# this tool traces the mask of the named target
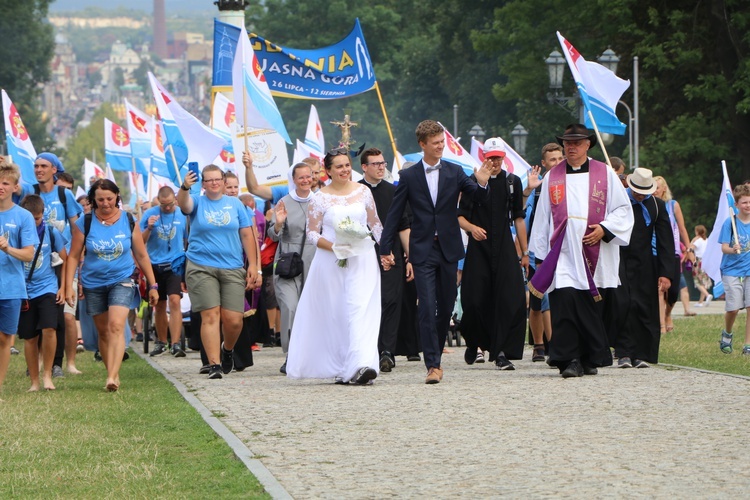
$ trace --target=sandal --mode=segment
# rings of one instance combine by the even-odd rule
[[[532,362],[538,362],[545,361],[545,351],[544,346],[545,345],[542,344],[538,345],[534,345],[532,357]]]
[[[687,312],[686,311],[685,316],[690,317],[696,316],[698,314],[694,312]]]
[[[670,326],[666,326],[665,330],[667,334],[668,333],[674,331],[674,325],[668,325]]]

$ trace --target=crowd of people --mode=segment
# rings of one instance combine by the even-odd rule
[[[427,119],[415,128],[423,159],[402,169],[396,186],[386,180],[388,169],[382,151],[372,147],[354,157],[346,147],[330,150],[321,162],[311,157],[290,167],[288,186],[266,186],[257,182],[250,153],[242,154],[247,193],[240,195],[238,176],[212,165],[188,173],[176,193],[166,186],[134,215],[123,207],[118,185],[107,179],[96,180],[86,195],[73,199],[73,180],[55,154],[41,153],[34,162],[35,184],[22,183],[16,165],[0,164],[0,388],[6,375],[15,335],[23,340],[31,391],[55,389],[54,378],[62,375],[63,357],[69,374],[79,374],[74,355],[85,346],[106,366],[105,390],[119,391],[121,365],[128,357],[126,345],[147,335],[135,312],[152,307],[156,337],[151,355],[186,357],[183,334],[188,335],[190,348],[201,351],[200,373],[213,380],[253,365],[252,351],[279,345],[287,356],[279,371],[290,378],[330,378],[338,384],[371,384],[380,374],[394,371],[398,354],[425,364],[427,385],[443,381],[442,354],[458,323],[466,345],[464,360],[470,365],[488,360],[499,370],[515,370],[514,360],[522,359],[528,331],[532,362],[545,361],[565,378],[595,375],[602,366],[645,368],[658,361],[660,336],[673,331],[672,308],[681,299],[687,316],[692,316],[683,269],[692,268],[702,308],[712,300],[711,281],[701,267],[707,243],[705,226],[697,226],[690,240],[681,210],[664,179],[641,167],[626,175],[622,161],[614,157],[610,166],[587,156],[597,139],[584,125],[574,124],[541,150],[541,164],[529,172],[527,186],[503,167],[506,154],[503,140],[493,137],[484,143],[482,166],[472,175],[442,157],[446,138],[441,124]],[[720,342],[721,352],[732,353],[732,329],[738,310],[750,307],[746,254],[750,252],[750,187],[736,188],[737,220],[728,221],[720,238],[727,314]],[[364,178],[352,182],[353,158],[359,159]],[[256,199],[267,200],[264,211],[256,209]]]

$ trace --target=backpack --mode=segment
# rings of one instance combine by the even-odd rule
[[[85,248],[85,243],[88,235],[90,231],[92,220],[92,214],[90,213],[84,215],[84,246]],[[135,224],[135,220],[133,216],[130,212],[125,212],[129,222],[131,234],[131,242],[132,240],[132,234],[134,230]]]
[[[57,185],[58,197],[63,207],[64,215],[63,219],[67,221],[68,217],[67,212],[67,205],[66,188]],[[33,186],[35,195],[40,195],[40,188],[39,184],[34,184]]]

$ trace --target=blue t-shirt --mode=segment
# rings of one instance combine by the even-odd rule
[[[68,223],[68,219],[75,216],[80,217],[83,211],[82,207],[77,202],[71,190],[65,189],[66,205],[67,213],[63,213],[63,205],[60,200],[57,185],[50,192],[46,193],[39,192],[39,195],[44,202],[45,207],[44,212],[44,220],[47,225],[52,225],[62,232]]]
[[[27,281],[26,287],[28,292],[29,298],[35,298],[45,294],[51,293],[56,294],[59,288],[56,274],[54,268],[51,267],[50,256],[52,252],[59,252],[64,248],[66,241],[62,234],[54,227],[45,225],[45,229],[43,235],[42,247],[38,257],[34,272],[31,281]],[[25,276],[27,279],[30,272],[32,262],[24,263],[24,270]]]
[[[7,239],[9,246],[20,249],[32,245],[36,246],[39,242],[35,220],[31,213],[14,204],[9,210],[0,211],[0,234]],[[25,283],[24,263],[20,260],[10,256],[5,251],[0,251],[0,300],[21,299],[28,299]]]
[[[722,275],[737,277],[746,277],[750,276],[750,223],[745,224],[737,217],[736,223],[739,242],[741,249],[741,254],[722,254],[720,269]],[[721,230],[718,241],[721,244],[726,243],[733,247],[734,243],[734,238],[732,231],[731,218],[728,218],[724,223]]]
[[[239,230],[253,225],[253,220],[248,215],[245,205],[237,198],[225,196],[217,200],[212,200],[205,196],[191,196],[194,208],[190,216],[191,225],[187,258],[191,261],[200,265],[228,269],[235,269],[243,266],[243,250]]]
[[[86,254],[81,271],[81,280],[84,288],[94,288],[112,285],[129,279],[135,270],[135,263],[131,253],[132,237],[129,220],[125,212],[121,212],[120,218],[111,226],[105,226],[92,214],[90,231],[86,240]],[[76,221],[76,225],[83,234],[85,217],[81,217]]]
[[[151,208],[144,212],[140,222],[141,232],[147,230],[149,217],[160,216],[153,227],[146,243],[146,247],[152,264],[164,264],[171,263],[178,257],[184,254],[184,241],[186,237],[187,226],[185,215],[177,208],[170,214],[164,214],[159,206]]]
[[[272,200],[272,204],[276,204],[285,196],[289,193],[289,187],[285,185],[277,185],[271,186]]]

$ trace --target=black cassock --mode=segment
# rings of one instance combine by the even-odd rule
[[[629,245],[621,247],[619,272],[621,283],[614,295],[617,312],[613,322],[607,322],[616,326],[615,332],[609,331],[610,341],[615,347],[616,356],[644,360],[650,363],[657,363],[660,340],[660,327],[658,289],[658,277],[671,278],[674,273],[674,239],[665,203],[661,200],[652,196],[643,202],[650,214],[651,224],[647,227],[641,205],[633,204],[634,223]],[[656,255],[652,251],[652,239],[655,233]]]
[[[508,359],[522,359],[526,324],[526,303],[523,276],[510,228],[509,219],[524,218],[521,180],[516,176],[502,171],[496,177],[489,180],[490,199],[483,203],[475,203],[462,197],[458,213],[472,223],[484,229],[487,234],[487,240],[477,241],[470,235],[464,267],[461,288],[461,302],[463,310],[461,332],[468,348],[480,347],[490,352],[490,361],[494,361],[501,350]]]

